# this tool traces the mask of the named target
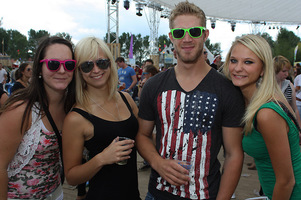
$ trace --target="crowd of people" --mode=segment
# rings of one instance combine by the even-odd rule
[[[137,152],[144,158],[143,168],[150,167],[151,171],[146,200],[214,199],[223,200],[232,198],[240,178],[245,153],[253,157],[263,194],[268,199],[294,200],[301,199],[301,154],[300,150],[301,76],[301,69],[297,68],[296,80],[287,80],[292,67],[288,59],[279,55],[273,58],[269,45],[261,36],[249,34],[241,36],[234,41],[221,67],[221,55],[216,55],[212,64],[208,63],[207,54],[204,44],[210,34],[206,26],[206,16],[202,9],[186,0],[177,4],[170,14],[169,23],[170,32],[169,37],[173,45],[173,52],[178,64],[165,71],[160,71],[151,59],[146,60],[141,67],[130,67],[122,56],[114,59],[110,50],[104,41],[95,37],[85,37],[74,46],[67,40],[54,36],[43,38],[36,51],[33,64],[24,63],[14,72],[13,83],[10,94],[5,89],[7,75],[0,62],[0,200],[13,199],[33,199],[60,200],[64,199],[62,185],[65,179],[69,184],[83,188],[76,199],[126,199],[137,200],[141,199],[138,186]],[[222,167],[217,157],[223,146],[225,160]],[[179,160],[185,160],[190,163],[188,167],[180,164]],[[89,186],[86,192],[87,181]]]

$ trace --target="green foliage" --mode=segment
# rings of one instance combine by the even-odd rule
[[[40,39],[45,36],[50,36],[49,32],[44,30],[40,30],[36,31],[32,29],[29,30],[28,35],[28,39],[22,34],[16,30],[6,30],[0,27],[0,52],[8,55],[15,59],[27,60],[28,58],[33,57],[36,49],[38,45]],[[270,45],[272,50],[273,56],[282,55],[288,58],[293,65],[294,59],[294,54],[297,44],[299,47],[297,52],[296,61],[301,61],[301,45],[300,38],[293,33],[293,32],[286,29],[282,28],[279,33],[275,42],[272,38],[268,33],[262,33],[261,36],[265,38]],[[142,37],[141,34],[133,35],[133,53],[135,56],[137,62],[141,63],[143,59],[149,57],[150,49],[149,36]],[[131,35],[130,33],[122,33],[119,37],[119,41],[121,48],[121,56],[127,58],[129,54]],[[167,35],[161,35],[156,42],[159,48],[163,51],[165,44],[168,48],[171,44],[171,41]],[[217,54],[221,54],[221,47],[220,43],[211,44],[209,38],[205,43],[206,47],[215,55]],[[68,33],[62,32],[55,35],[64,38],[71,41],[72,37]],[[117,35],[111,32],[110,41],[114,41],[116,36]],[[107,34],[103,41],[107,42]]]
[[[169,44],[172,44],[168,36],[166,35],[161,35],[160,37],[159,35],[158,42],[158,46],[161,50],[161,51],[166,47],[164,46],[168,47],[171,45]]]
[[[273,57],[275,55],[274,50],[275,43],[272,38],[268,33],[261,33],[263,34],[258,34],[265,39],[269,44],[271,48]]]
[[[140,63],[142,63],[143,58],[147,57],[149,54],[149,36],[142,37],[141,34],[136,34],[138,35],[133,34],[133,55],[135,55],[136,61]],[[131,35],[130,33],[125,33],[124,31],[119,37],[119,41],[121,49],[121,56],[125,58],[128,58],[129,52],[130,47]]]
[[[70,35],[70,34],[64,32],[60,33],[57,33],[54,35],[65,39],[71,42],[72,38]]]
[[[121,56],[125,58],[128,58],[130,45],[131,36],[130,33],[124,33],[126,32],[122,33],[119,37],[119,41],[121,49]]]
[[[16,59],[27,59],[28,57],[28,44],[26,36],[22,35],[19,31],[13,30],[9,30],[7,31],[9,38],[8,43],[7,54],[11,56],[11,58]]]
[[[207,39],[205,43],[205,44],[208,49],[214,56],[222,53],[221,48],[221,47],[220,43],[216,43],[212,44],[210,43],[210,39]]]
[[[292,32],[293,31],[289,31],[286,29],[282,28],[279,33],[275,42],[274,51],[274,56],[281,55],[287,58],[293,65],[294,59],[294,51],[295,47],[299,44],[300,40],[301,39]],[[300,59],[300,55],[299,53],[297,58]]]
[[[7,31],[2,28],[0,28],[0,48],[1,46],[0,52],[5,55],[6,53],[7,55],[8,43],[9,39],[9,35],[8,35]]]
[[[110,32],[110,42],[113,43],[111,42],[115,41],[116,37],[116,32],[112,32],[111,34]],[[108,38],[108,33],[106,33],[106,35],[103,40],[106,42],[107,42]]]
[[[29,36],[28,41],[28,49],[34,53],[35,51],[36,53],[36,49],[39,43],[40,39],[46,36],[50,36],[50,33],[48,31],[42,30],[36,31],[32,29],[30,29],[30,31],[28,33]]]

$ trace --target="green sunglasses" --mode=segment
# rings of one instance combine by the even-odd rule
[[[185,29],[183,28],[179,28],[171,29],[171,32],[174,39],[182,39],[185,35],[187,31],[191,37],[194,38],[198,38],[202,36],[202,34],[203,30],[207,30],[205,29],[207,28],[199,26],[201,27],[193,27]]]

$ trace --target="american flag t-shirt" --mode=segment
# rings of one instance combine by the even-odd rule
[[[173,158],[179,154],[186,156],[191,156],[192,164],[192,168],[190,172],[191,181],[188,185],[177,187],[170,184],[160,177],[157,178],[157,189],[171,193],[185,198],[196,199],[204,199],[209,197],[207,177],[209,172],[210,163],[211,131],[212,125],[213,127],[214,118],[218,104],[218,100],[215,94],[213,94],[196,90],[190,93],[186,93],[175,90],[169,90],[161,93],[157,99],[157,107],[161,124],[161,136],[159,153],[164,159]]]

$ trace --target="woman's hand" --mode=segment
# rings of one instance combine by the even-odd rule
[[[134,147],[134,140],[127,140],[119,141],[119,137],[118,137],[112,141],[110,145],[101,152],[102,156],[101,155],[103,165],[113,164],[117,162],[125,160],[130,158],[129,154],[132,152],[132,148]]]

